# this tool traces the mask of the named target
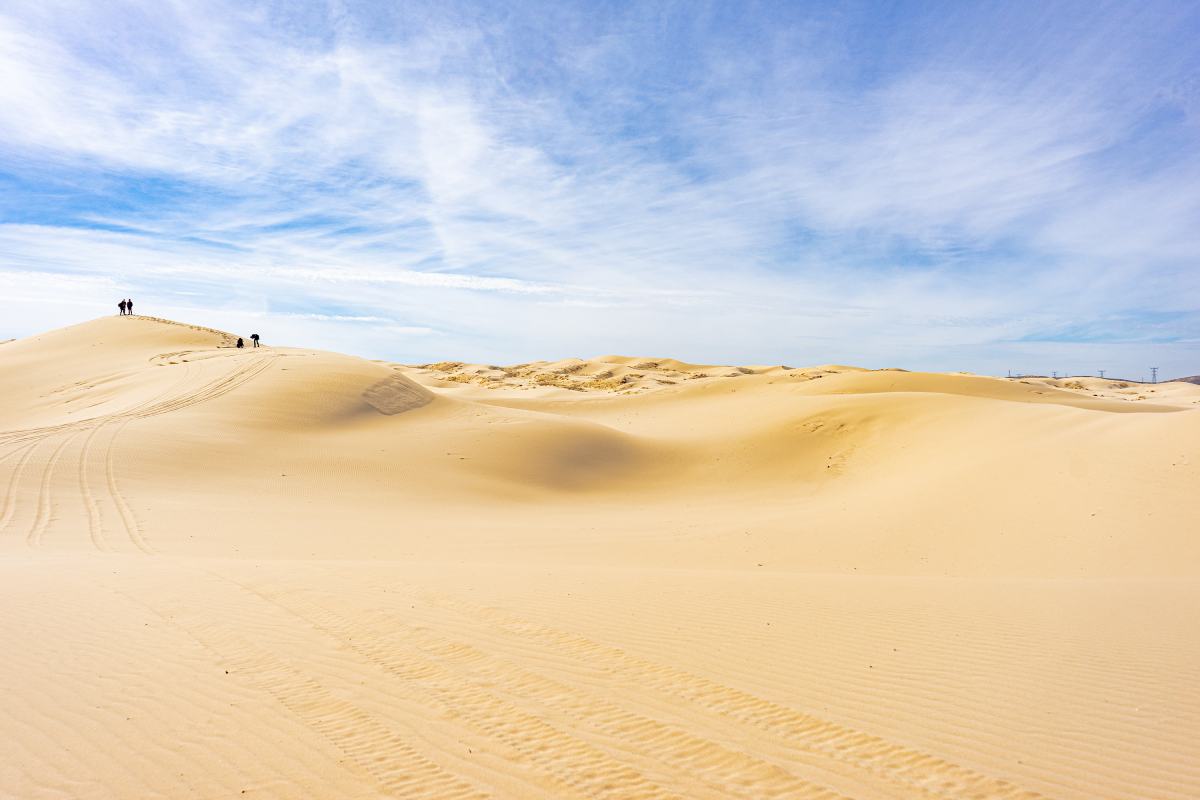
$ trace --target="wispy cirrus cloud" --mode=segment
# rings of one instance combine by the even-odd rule
[[[1053,361],[1112,342],[1113,371],[1152,357],[1167,371],[1195,372],[1200,151],[1197,145],[1197,12],[1175,4],[1093,4],[1013,11],[981,3],[828,9],[748,4],[733,16],[722,6],[546,4],[500,10],[488,4],[130,3],[17,3],[0,14],[0,273],[22,300],[43,308],[9,318],[4,336],[107,309],[111,288],[207,321],[276,323],[302,343],[414,360],[450,355],[496,361],[615,351],[662,352],[703,360],[825,362],[989,370],[1046,368],[1013,359]]]

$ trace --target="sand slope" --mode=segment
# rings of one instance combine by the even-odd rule
[[[13,746],[0,765],[0,797],[710,797],[1190,797],[1200,793],[1200,639],[1195,633],[1200,566],[1200,386],[925,374],[844,367],[727,367],[618,356],[502,366],[446,362],[413,367],[295,348],[234,349],[229,333],[143,317],[108,318],[0,345],[0,568],[6,613],[0,624],[0,731]]]

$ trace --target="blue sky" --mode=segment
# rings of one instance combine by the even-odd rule
[[[451,358],[491,362],[621,353],[740,363],[842,363],[944,370],[1052,372],[1200,374],[1200,33],[1200,4],[1191,2],[644,3],[74,2],[9,0],[0,9],[0,286],[9,300],[0,339],[107,314],[120,296],[135,296],[142,311],[263,335],[267,339],[413,362]]]

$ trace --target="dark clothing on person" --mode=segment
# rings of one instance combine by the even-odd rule
[[[126,299],[127,312],[129,315],[133,315],[133,303],[132,299]]]
[[[120,315],[126,315],[127,309],[127,303],[123,298],[118,304],[118,306],[120,311]]]
[[[236,343],[236,347],[240,349],[244,347],[244,343],[243,339],[239,337]]]
[[[256,333],[251,335],[252,342],[254,347],[256,348],[260,346],[260,336]]]

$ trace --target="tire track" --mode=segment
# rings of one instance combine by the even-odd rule
[[[24,448],[20,446],[18,446],[0,456],[0,464],[8,460],[14,456],[19,454],[23,452]]]
[[[368,652],[355,640],[338,636],[335,631],[297,612],[267,595],[235,580],[213,573],[217,577],[234,584],[245,592],[301,620],[310,628],[332,639],[399,680],[390,690],[426,707],[456,719],[489,738],[500,742],[571,793],[589,798],[682,800],[682,796],[657,784],[623,761],[586,742],[568,734],[479,687],[455,677],[433,662],[411,651],[392,649],[385,653]]]
[[[88,429],[97,425],[129,419],[143,419],[190,407],[225,395],[256,377],[270,367],[279,356],[273,352],[254,356],[251,363],[239,366],[195,390],[164,399],[161,393],[153,399],[123,410],[79,421],[0,432],[0,444],[20,444],[44,440],[57,434]]]
[[[77,480],[87,517],[90,543],[98,550],[107,551],[112,549],[104,539],[102,513],[87,473],[95,439],[105,427],[115,424],[116,428],[107,441],[103,457],[106,488],[130,543],[143,554],[154,553],[126,497],[120,490],[114,455],[115,442],[127,425],[136,420],[154,417],[191,407],[225,395],[257,377],[273,365],[276,354],[256,354],[249,363],[244,363],[191,391],[178,391],[188,381],[189,371],[174,385],[149,400],[119,412],[76,422],[7,432],[0,435],[9,444],[18,444],[17,448],[0,459],[5,460],[25,448],[24,455],[11,476],[5,499],[4,517],[0,517],[0,530],[4,529],[15,512],[16,491],[29,456],[42,443],[62,434],[65,438],[52,453],[41,481],[33,524],[26,538],[30,547],[39,546],[51,522],[52,500],[49,485],[63,449],[81,433],[87,432],[77,468]]]
[[[1043,796],[1000,778],[990,776],[860,730],[846,727],[670,666],[643,659],[614,646],[600,644],[581,635],[528,621],[508,612],[430,590],[419,592],[419,599],[456,612],[472,621],[496,629],[527,642],[550,648],[594,668],[604,664],[605,670],[704,710],[781,738],[790,746],[807,752],[818,753],[887,779],[909,791],[915,790],[954,800],[965,797],[1002,798],[1017,800],[1039,800]]]
[[[111,551],[104,538],[103,517],[87,476],[93,441],[100,431],[113,422],[112,417],[100,419],[90,430],[80,455],[78,479],[80,489],[88,515],[89,537],[96,550]],[[149,552],[136,521],[123,495],[116,491],[116,480],[112,465],[111,447],[114,437],[110,437],[103,459],[106,485],[107,490],[131,542],[142,552]],[[148,408],[176,390],[186,385],[190,374],[190,369],[185,368],[182,377],[174,384],[130,411]],[[137,534],[131,534],[129,524],[132,519]]]
[[[128,412],[115,416],[116,428],[106,445],[104,458],[106,479],[108,492],[117,510],[128,539],[135,548],[146,555],[155,555],[155,550],[149,543],[127,499],[120,489],[116,472],[114,452],[116,442],[126,427],[135,420],[154,417],[193,406],[224,395],[255,378],[271,366],[277,356],[259,356],[253,363],[240,366],[218,379],[205,384],[196,391],[154,403],[140,410]]]
[[[398,798],[432,797],[441,800],[487,800],[491,795],[448,771],[424,756],[402,738],[386,723],[347,700],[340,698],[318,681],[236,634],[209,623],[186,624],[174,615],[167,615],[128,593],[118,590],[118,594],[147,609],[169,624],[179,628],[206,650],[234,677],[271,696],[305,727],[315,732],[350,759],[359,770],[372,778],[383,795]]]
[[[404,674],[402,651],[419,652],[427,664],[424,680],[448,684],[485,685],[519,699],[524,708],[531,701],[598,734],[621,743],[626,750],[650,756],[684,776],[694,776],[724,797],[743,797],[753,800],[772,798],[794,798],[798,800],[848,800],[830,788],[799,777],[782,766],[692,734],[680,728],[626,710],[588,692],[545,677],[509,661],[491,656],[468,644],[442,638],[424,628],[409,625],[388,614],[377,614],[374,626],[359,613],[352,622],[321,603],[288,592],[285,599],[245,588],[284,608],[389,672]]]
[[[147,543],[141,528],[126,499],[119,489],[115,469],[113,445],[120,433],[130,421],[126,420],[120,424],[109,439],[104,454],[106,480],[108,492],[118,510],[118,514],[130,543],[142,553],[148,555],[153,555],[155,551]]]
[[[26,538],[27,545],[32,548],[40,547],[42,539],[52,519],[53,513],[53,499],[51,489],[53,474],[64,450],[76,437],[78,433],[70,433],[64,438],[51,453],[44,467],[40,482],[36,509],[34,519]]]
[[[25,429],[11,430],[0,434],[0,443],[22,445],[31,443],[35,444],[46,440],[57,434],[78,430],[86,426],[92,420],[82,420],[82,421]]]
[[[1028,651],[1029,630],[988,618],[986,640],[973,640],[967,649],[950,645],[964,640],[944,636],[945,630],[966,631],[981,621],[978,615],[965,610],[939,609],[938,629],[915,623],[910,612],[875,611],[865,617],[861,611],[846,612],[824,602],[789,608],[773,606],[773,613],[781,616],[788,613],[817,616],[838,627],[841,642],[857,644],[864,660],[877,649],[880,632],[898,636],[927,655],[929,664],[918,673],[890,678],[872,675],[868,683],[857,683],[848,672],[840,691],[843,708],[860,715],[861,724],[891,712],[872,701],[869,687],[909,698],[912,704],[930,711],[931,720],[951,718],[963,708],[929,685],[927,678],[975,673],[980,680],[993,665],[1020,662],[1026,675],[1040,672],[1060,702],[1087,705],[1088,698],[1110,694],[1124,679],[1135,678],[1141,686],[1153,685],[1162,675],[1145,667],[1155,659],[1151,646],[1139,646],[1133,654],[1112,647],[1101,654],[1067,633],[1055,634],[1063,649],[1047,655],[1038,648]],[[1138,765],[1124,763],[1117,769],[1101,748],[1082,748],[1082,737],[1061,737],[1041,750],[1091,776],[1100,784],[1106,777],[1114,783],[1139,777],[1149,780],[1164,774],[1185,775],[1195,784],[1200,771],[1184,753],[1154,747]],[[1121,706],[1143,702],[1126,697],[1123,703],[1092,710],[1089,725],[1106,722],[1106,747],[1138,749],[1163,732],[1152,722],[1132,721]],[[1013,706],[977,708],[974,713],[1014,730],[1020,730],[1023,718]],[[951,736],[965,749],[988,759],[974,730],[957,728]],[[777,679],[782,672],[759,671],[757,677]],[[718,617],[711,608],[706,613],[728,625],[733,617]],[[1065,684],[1060,680],[1064,668],[1072,678]],[[993,672],[987,679],[1002,682],[1003,676]],[[655,610],[660,625],[667,610]],[[1141,661],[1141,669],[1131,661]]]
[[[9,477],[5,492],[3,509],[0,513],[0,531],[6,531],[16,513],[16,497],[20,481],[27,464],[38,446],[38,441],[26,446],[21,457]]]
[[[117,413],[113,419],[144,419],[191,407],[223,396],[254,379],[271,367],[278,356],[270,354],[257,357],[253,362],[237,367],[229,373],[203,386],[195,392],[168,399],[141,410]]]
[[[94,548],[103,552],[111,551],[104,538],[103,521],[99,506],[91,489],[89,480],[87,476],[87,468],[91,459],[91,449],[93,441],[105,424],[102,423],[93,427],[87,436],[81,450],[78,467],[78,481],[88,518],[88,528],[89,538]]]

